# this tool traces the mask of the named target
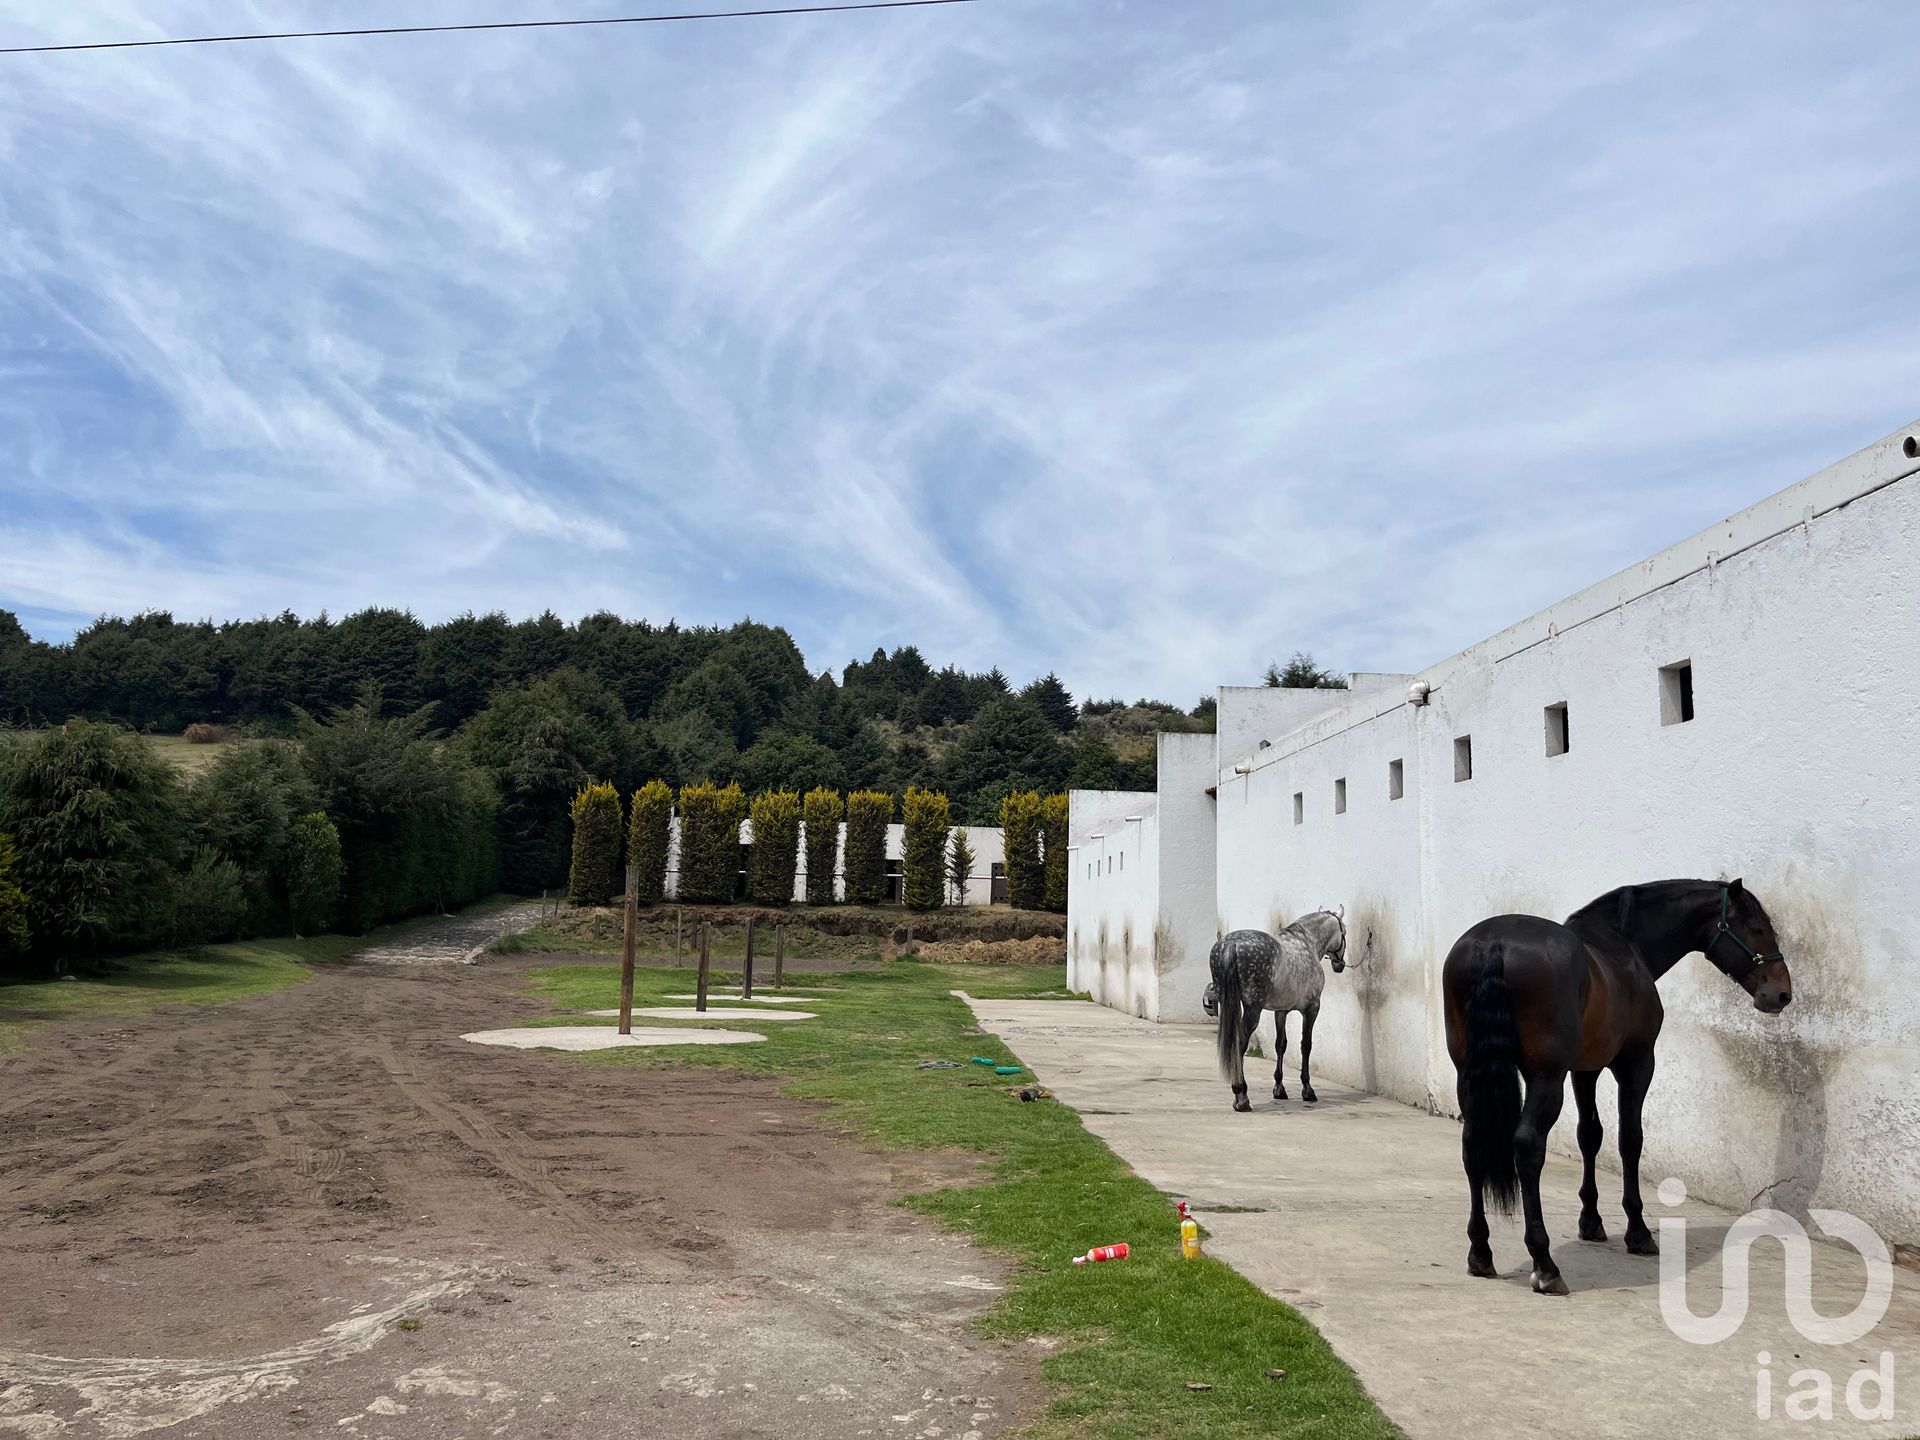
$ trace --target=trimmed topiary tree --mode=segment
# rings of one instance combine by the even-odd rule
[[[706,781],[684,786],[680,793],[680,860],[678,893],[680,899],[702,903],[726,903],[733,898],[738,869],[739,827],[745,813],[745,799],[737,783],[719,788]]]
[[[605,906],[620,890],[621,815],[618,791],[608,782],[593,782],[579,789],[572,802],[573,839],[568,891],[569,902],[577,906]]]
[[[976,856],[971,846],[966,826],[954,827],[952,842],[947,864],[948,880],[955,902],[963,907],[966,903]]]
[[[671,823],[674,799],[671,787],[655,778],[639,788],[632,797],[628,839],[628,862],[637,872],[636,903],[651,904],[659,902],[664,896],[671,838]]]
[[[893,815],[893,797],[886,792],[860,791],[848,796],[844,863],[846,896],[850,902],[869,905],[882,903],[887,898],[886,833]]]
[[[777,906],[788,905],[792,900],[798,864],[801,800],[793,791],[772,791],[756,796],[751,805],[753,841],[749,859],[749,893],[756,903]]]
[[[840,827],[844,814],[844,805],[837,791],[823,787],[810,790],[803,799],[803,819],[805,827],[806,871],[806,903],[810,905],[831,905],[835,899],[835,876]]]
[[[944,794],[910,786],[906,792],[903,804],[904,835],[903,858],[906,903],[911,908],[922,911],[940,908],[945,902],[947,876],[947,847],[951,824],[949,801]]]
[[[325,933],[333,924],[339,903],[343,872],[342,847],[336,826],[324,813],[315,812],[299,817],[291,828],[286,885],[291,920],[296,935]]]
[[[1067,864],[1069,802],[1067,794],[1061,793],[1046,797],[1041,806],[1041,833],[1043,848],[1043,901],[1045,909],[1064,913],[1067,907],[1068,870]]]
[[[1003,799],[1000,813],[1010,905],[1020,909],[1040,909],[1045,901],[1044,872],[1040,844],[1042,817],[1042,799],[1036,791],[1012,791]]]

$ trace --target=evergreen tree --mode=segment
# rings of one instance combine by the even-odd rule
[[[947,877],[947,847],[951,826],[949,802],[945,795],[915,787],[905,793],[903,804],[904,837],[903,842],[903,863],[906,904],[917,910],[930,910],[944,906]]]
[[[842,800],[836,791],[823,787],[808,791],[803,802],[806,856],[806,903],[815,906],[833,904],[835,899],[835,876],[840,827],[844,812]]]
[[[670,846],[673,796],[671,789],[661,780],[655,779],[640,787],[633,796],[628,837],[628,863],[637,870],[636,903],[655,904],[664,896]]]
[[[338,906],[343,870],[339,833],[326,815],[316,812],[300,816],[292,826],[287,869],[287,894],[291,922],[295,935],[324,933],[332,926]]]
[[[976,857],[969,840],[967,828],[963,825],[954,827],[952,843],[947,865],[948,881],[956,903],[964,906],[967,902]]]
[[[163,938],[172,915],[171,885],[182,850],[184,798],[175,774],[140,738],[117,726],[75,721],[12,749],[0,775],[0,829],[12,834],[16,849],[16,882],[28,897],[28,921],[37,950],[62,974],[72,965]]]
[[[1050,672],[1045,676],[1034,681],[1021,692],[1024,697],[1032,701],[1058,733],[1064,734],[1072,731],[1078,719],[1079,712],[1070,694],[1054,673]]]
[[[749,892],[756,903],[783,907],[792,901],[797,870],[802,812],[800,795],[791,791],[773,791],[756,796],[751,805],[753,840],[749,860]]]
[[[976,794],[996,784],[1021,788],[1058,789],[1066,780],[1071,760],[1055,729],[1035,703],[1027,698],[1004,696],[985,705],[974,717],[963,740],[950,754],[942,769],[943,788],[951,796],[964,797],[963,803],[970,802]]]
[[[1045,901],[1045,881],[1041,849],[1042,803],[1040,795],[1031,791],[1014,791],[1007,795],[1001,806],[1001,822],[1010,904],[1016,909],[1042,909]]]
[[[1310,655],[1296,650],[1284,667],[1270,663],[1265,674],[1264,683],[1268,688],[1347,689],[1347,680],[1336,672],[1322,669]]]
[[[680,831],[680,859],[677,897],[691,902],[726,903],[733,898],[738,873],[740,821],[744,818],[745,800],[737,784],[719,787],[706,781],[683,787],[679,799]]]
[[[290,925],[287,890],[289,856],[296,820],[317,808],[316,796],[296,746],[284,741],[255,741],[230,745],[189,785],[188,804],[191,843],[235,865],[241,880],[244,910],[236,928],[243,934],[267,935],[284,933]]]
[[[886,838],[893,811],[893,796],[883,792],[862,791],[851,794],[847,800],[847,815],[843,862],[846,897],[852,903],[870,905],[882,903],[887,897]]]
[[[1043,850],[1043,906],[1049,910],[1064,913],[1067,907],[1069,823],[1069,797],[1063,793],[1046,797],[1041,806],[1041,835]]]
[[[0,832],[0,976],[15,975],[23,969],[30,949],[31,932],[28,921],[28,904],[26,894],[16,880],[17,854],[11,837]]]
[[[620,865],[622,819],[618,791],[611,783],[599,782],[585,786],[575,795],[570,808],[573,830],[573,838],[568,890],[569,902],[576,906],[606,906],[621,889]]]

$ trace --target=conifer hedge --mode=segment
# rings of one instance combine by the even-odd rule
[[[810,905],[831,905],[835,899],[835,877],[840,827],[844,814],[844,806],[838,791],[823,787],[810,790],[803,799],[806,858],[806,903]]]
[[[1061,793],[1049,796],[1042,802],[1041,833],[1043,848],[1043,901],[1045,909],[1064,913],[1067,907],[1068,870],[1067,865],[1069,803],[1067,794]]]
[[[1003,800],[1000,813],[1010,905],[1022,909],[1041,909],[1045,898],[1044,870],[1040,846],[1042,819],[1042,800],[1038,793],[1030,791],[1012,791]]]
[[[844,866],[846,895],[850,902],[869,905],[882,903],[887,897],[886,834],[893,813],[893,796],[885,792],[861,791],[848,796]]]
[[[292,826],[288,857],[287,888],[290,920],[296,935],[324,934],[333,923],[338,908],[343,870],[341,844],[337,828],[325,814],[316,812],[299,817]]]
[[[0,834],[0,974],[8,973],[24,961],[29,949],[30,933],[27,917],[27,901],[25,893],[14,878],[16,854],[11,836]]]
[[[637,870],[636,903],[652,905],[664,897],[671,839],[671,824],[674,799],[671,787],[655,778],[639,788],[632,797],[628,841],[628,863]]]
[[[732,900],[738,873],[739,828],[747,806],[738,784],[717,787],[706,781],[684,786],[680,793],[681,848],[678,893],[680,899],[701,903],[725,903]]]
[[[798,864],[801,800],[793,791],[771,791],[755,797],[751,807],[753,842],[749,859],[749,893],[756,903],[782,907],[792,901]]]
[[[951,826],[950,804],[944,794],[909,785],[903,801],[904,836],[903,853],[906,904],[915,910],[930,910],[944,906],[947,880],[947,844]]]
[[[618,790],[608,782],[593,782],[581,788],[571,801],[570,812],[573,823],[573,837],[568,889],[569,902],[577,906],[605,906],[620,892],[621,812]]]

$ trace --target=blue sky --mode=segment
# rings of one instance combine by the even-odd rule
[[[1920,6],[1885,5],[984,3],[939,10],[585,30],[0,58],[0,598],[38,637],[62,639],[96,613],[162,608],[196,618],[401,604],[432,620],[467,609],[784,623],[817,668],[909,641],[938,662],[1060,674],[1080,694],[1191,698],[1301,647],[1342,668],[1403,669],[1431,662],[1920,415]],[[0,44],[476,18],[472,1],[0,0]],[[643,0],[491,0],[488,19],[636,13]]]

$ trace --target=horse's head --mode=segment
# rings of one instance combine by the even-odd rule
[[[1213,982],[1209,982],[1204,991],[1202,999],[1203,1010],[1209,1018],[1217,1017],[1218,1007],[1218,994],[1217,987]]]
[[[1329,959],[1334,973],[1342,973],[1346,967],[1346,934],[1342,915],[1333,911],[1322,910],[1304,918],[1302,924],[1314,937],[1320,955]]]
[[[1756,1007],[1767,1014],[1779,1014],[1792,1000],[1792,980],[1770,920],[1759,900],[1745,889],[1739,878],[1722,886],[1717,924],[1701,950],[1713,964],[1750,994]]]

